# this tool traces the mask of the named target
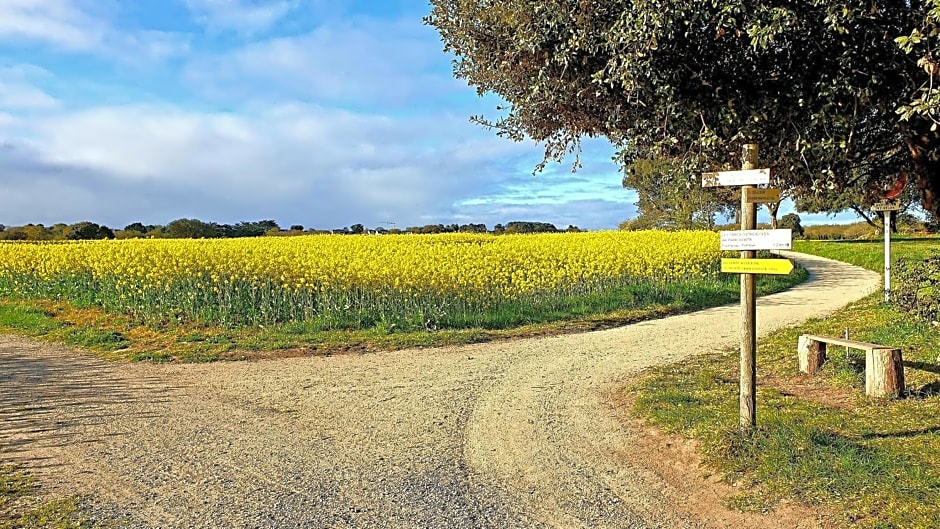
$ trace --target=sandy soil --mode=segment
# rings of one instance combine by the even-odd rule
[[[722,508],[722,498],[733,491],[699,467],[691,445],[659,435],[626,416],[617,402],[617,390],[644,368],[734,346],[738,339],[739,307],[729,306],[591,333],[448,348],[203,365],[112,364],[66,348],[13,337],[0,337],[0,446],[4,460],[24,463],[51,495],[81,493],[94,517],[123,519],[129,527],[415,527],[430,528],[527,527],[604,528],[827,527],[824,513],[787,505],[766,516],[744,515]],[[805,255],[799,258],[813,274],[809,283],[758,301],[759,333],[824,315],[881,287],[878,275],[854,267]]]

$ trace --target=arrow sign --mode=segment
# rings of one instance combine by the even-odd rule
[[[773,203],[780,202],[781,193],[779,189],[772,189],[752,188],[748,187],[744,189],[744,199],[745,203]]]
[[[738,251],[761,250],[788,250],[792,248],[792,229],[778,229],[776,230],[747,230],[725,231],[720,232],[720,249]]]
[[[763,169],[728,171],[703,173],[703,187],[732,186],[739,186],[769,184],[770,180],[770,168]]]
[[[790,273],[793,269],[793,265],[791,261],[787,259],[737,259],[723,258],[721,261],[721,272],[728,273],[757,274],[766,274],[785,275]]]

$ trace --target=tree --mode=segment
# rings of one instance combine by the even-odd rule
[[[801,224],[801,219],[799,215],[794,213],[790,213],[783,216],[778,223],[778,227],[781,229],[791,229],[796,236],[802,237],[805,231]]]
[[[21,227],[9,227],[9,228],[0,233],[0,240],[28,240],[27,233],[24,232]]]
[[[486,225],[481,223],[479,224],[472,223],[468,224],[459,226],[459,232],[468,233],[486,233],[487,231]]]
[[[795,201],[795,206],[798,211],[813,213],[835,213],[848,210],[853,212],[871,226],[879,230],[883,230],[883,216],[872,211],[869,197],[864,189],[859,189],[854,186],[850,186],[839,192],[822,192],[812,196],[798,197]],[[901,212],[905,214],[910,211],[918,209],[919,194],[917,188],[913,186],[905,186],[895,200],[899,202]]]
[[[272,230],[279,231],[279,226],[275,221],[269,220],[264,220],[260,221],[250,222],[245,221],[239,222],[234,225],[224,224],[220,225],[215,223],[210,223],[219,233],[221,237],[231,238],[250,237],[258,237],[263,236]]]
[[[553,224],[541,222],[523,221],[513,221],[507,223],[504,229],[504,234],[523,233],[555,233],[559,231]]]
[[[99,239],[100,227],[98,224],[86,221],[68,225],[64,231],[64,238],[68,240],[92,240]]]
[[[545,144],[545,163],[579,152],[581,137],[606,137],[619,149],[618,158],[625,168],[639,160],[666,157],[689,174],[740,167],[741,143],[754,142],[790,197],[803,197],[850,188],[865,190],[865,201],[874,203],[903,170],[914,174],[926,209],[937,214],[940,204],[931,198],[940,188],[940,162],[935,162],[939,142],[931,120],[914,112],[901,124],[897,111],[924,82],[924,69],[893,40],[924,24],[928,7],[923,0],[872,2],[868,0],[770,0],[758,3],[739,0],[656,0],[642,3],[625,0],[505,0],[497,5],[489,0],[431,0],[432,11],[425,21],[439,30],[446,50],[455,54],[454,73],[484,93],[493,92],[509,103],[496,120],[478,116],[472,119],[516,141],[528,137]]]
[[[189,238],[193,239],[204,238],[217,238],[223,236],[218,226],[213,223],[208,223],[195,219],[188,219],[184,218],[172,221],[166,226],[165,233],[167,237],[174,238]]]
[[[32,224],[28,224],[19,229],[26,235],[26,240],[38,241],[45,240],[49,240],[53,239],[53,234],[41,224],[36,225]]]
[[[714,227],[716,215],[732,215],[738,202],[730,190],[723,188],[702,188],[700,176],[689,174],[671,160],[661,157],[638,159],[627,167],[622,183],[624,187],[636,190],[638,195],[637,207],[639,218],[626,229],[710,229]]]

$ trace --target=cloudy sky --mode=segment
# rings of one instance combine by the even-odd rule
[[[283,226],[339,227],[361,222],[369,227],[484,222],[489,226],[514,220],[534,220],[594,229],[610,228],[634,214],[633,195],[621,187],[610,144],[600,141],[587,144],[581,171],[571,174],[571,160],[533,176],[543,150],[533,143],[514,143],[468,122],[473,114],[495,115],[497,98],[479,98],[471,87],[452,78],[451,66],[434,29],[421,24],[430,7],[419,0],[0,0],[0,224],[94,221],[118,228],[135,221],[160,224],[185,216],[220,222],[275,219]]]
[[[532,175],[543,149],[531,142],[514,143],[468,122],[472,114],[495,116],[499,99],[477,96],[474,89],[452,77],[451,64],[434,29],[421,24],[430,7],[421,0],[0,0],[0,224],[94,221],[118,228],[135,221],[159,225],[183,217],[226,223],[273,218],[282,225],[334,228],[360,223],[369,227],[482,222],[490,226],[515,220],[533,220],[592,229],[615,228],[619,221],[635,216],[634,195],[621,187],[611,145],[604,141],[588,142],[582,157],[583,169],[571,174],[572,159]]]

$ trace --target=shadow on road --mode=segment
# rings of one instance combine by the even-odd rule
[[[79,435],[83,425],[107,423],[116,415],[128,409],[120,404],[144,398],[156,403],[167,401],[174,389],[165,385],[165,380],[136,374],[133,378],[122,374],[121,365],[113,365],[89,356],[83,356],[61,350],[54,346],[33,344],[13,338],[5,338],[0,344],[0,452],[5,462],[16,462],[26,459],[25,454],[31,453],[36,444],[49,448],[64,447],[78,442],[93,443],[97,441]],[[46,464],[33,454],[28,457],[31,467],[41,467]],[[115,431],[104,436],[122,435]]]

